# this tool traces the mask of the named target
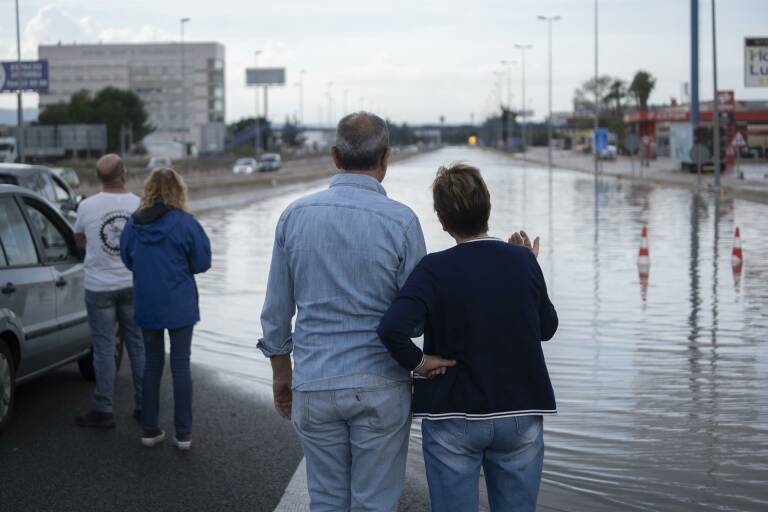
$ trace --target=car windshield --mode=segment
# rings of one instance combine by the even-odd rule
[[[236,165],[252,165],[254,161],[253,159],[248,158],[244,158],[236,161]]]
[[[278,157],[275,155],[265,155],[261,157],[260,160],[265,162],[270,161],[276,161]]]
[[[18,180],[15,176],[11,175],[0,174],[0,184],[9,184],[14,185],[18,184]]]
[[[15,147],[12,145],[4,143],[0,143],[0,151],[9,151],[13,149]]]

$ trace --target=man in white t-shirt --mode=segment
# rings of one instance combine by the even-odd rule
[[[139,208],[140,198],[126,190],[126,171],[121,158],[113,154],[108,154],[99,159],[96,165],[98,178],[102,184],[103,191],[84,200],[78,208],[75,230],[78,245],[86,250],[85,263],[85,299],[92,339],[96,383],[94,408],[89,412],[75,418],[77,424],[84,427],[113,428],[114,422],[112,398],[116,372],[115,359],[115,337],[117,325],[130,358],[133,376],[135,407],[133,415],[136,420],[141,420],[142,383],[145,357],[143,341],[140,328],[134,322],[133,275],[123,264],[120,257],[120,242],[122,231],[131,214]]]

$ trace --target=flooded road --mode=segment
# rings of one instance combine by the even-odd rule
[[[508,157],[468,148],[448,148],[393,165],[384,184],[390,196],[411,206],[421,218],[429,252],[447,248],[454,242],[442,231],[432,210],[429,186],[439,165],[461,159],[480,166],[492,194],[491,235],[504,236],[520,228],[543,238],[540,262],[560,318],[559,332],[544,347],[558,402],[559,415],[546,420],[544,488],[568,497],[569,510],[768,510],[768,205],[695,194],[688,189],[666,188],[607,179],[598,183],[587,174],[523,166]],[[214,250],[214,268],[199,280],[203,320],[197,330],[193,359],[259,383],[270,394],[270,365],[254,347],[261,332],[259,317],[265,291],[274,227],[281,210],[297,197],[326,185],[313,185],[240,208],[225,209],[203,215],[200,219],[210,236]],[[647,276],[638,271],[637,258],[642,226],[647,225],[651,264]],[[731,251],[735,226],[742,231],[745,263],[738,273],[731,266]]]

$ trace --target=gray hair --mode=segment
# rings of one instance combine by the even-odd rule
[[[389,132],[386,122],[378,116],[369,112],[363,111],[347,115],[340,120],[337,127],[336,141],[335,145],[341,168],[345,170],[369,170],[376,166],[389,146]]]

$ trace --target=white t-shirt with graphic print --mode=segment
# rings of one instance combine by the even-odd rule
[[[133,287],[132,274],[124,265],[120,257],[119,244],[124,226],[132,214],[140,206],[140,198],[133,193],[113,193],[101,192],[82,201],[78,207],[75,233],[85,233],[86,243],[85,270],[85,289],[91,291],[113,291]]]

